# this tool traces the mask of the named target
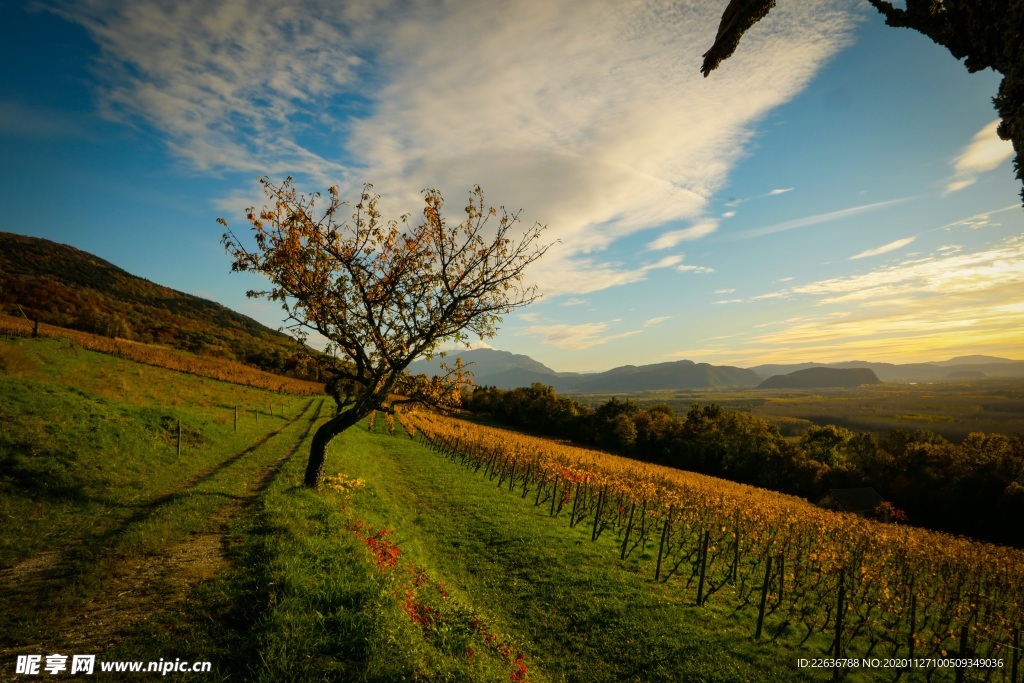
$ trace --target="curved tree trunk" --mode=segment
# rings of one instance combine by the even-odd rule
[[[309,488],[317,489],[322,478],[327,446],[333,438],[357,423],[369,414],[369,410],[362,410],[352,409],[341,413],[319,427],[314,434],[311,445],[310,454],[304,478],[304,485]]]

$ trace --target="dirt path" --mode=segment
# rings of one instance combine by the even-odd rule
[[[12,673],[16,654],[83,653],[100,653],[124,640],[137,627],[158,618],[161,612],[184,603],[194,587],[230,567],[227,552],[227,533],[231,520],[256,499],[270,484],[283,466],[303,445],[318,418],[323,400],[313,411],[304,430],[284,455],[259,469],[246,483],[244,493],[235,496],[210,517],[202,529],[194,532],[185,540],[148,555],[127,555],[102,581],[102,585],[91,599],[60,616],[52,632],[60,635],[37,643],[22,644],[9,648],[0,643],[0,681]],[[55,598],[65,577],[62,566],[67,552],[51,550],[39,553],[0,572],[0,589],[17,598],[45,606]],[[307,415],[312,405],[311,401],[299,415],[277,431],[268,434],[250,447],[191,479],[180,490],[158,497],[104,536],[107,541],[123,534],[128,528],[148,518],[157,510],[257,449]]]

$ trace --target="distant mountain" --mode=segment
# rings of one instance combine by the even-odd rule
[[[868,384],[878,384],[882,382],[872,370],[865,368],[847,368],[813,367],[800,370],[784,375],[778,375],[768,378],[756,388],[761,389],[791,388],[796,389],[823,388],[854,388]]]
[[[420,360],[413,363],[408,370],[413,373],[438,374],[442,360],[450,366],[458,356],[466,363],[473,362],[474,382],[480,386],[494,386],[505,389],[529,386],[536,381],[552,387],[559,392],[596,393],[633,392],[664,389],[691,389],[749,387],[755,386],[762,380],[754,372],[736,367],[699,364],[686,360],[639,366],[629,365],[598,373],[571,373],[557,372],[527,356],[491,349],[452,352],[446,359],[435,358],[431,361]]]
[[[1020,361],[986,356],[965,356],[939,362],[900,364],[851,361],[830,364],[808,363],[785,365],[774,364],[754,366],[750,368],[763,378],[786,374],[811,368],[869,369],[874,372],[882,382],[921,382],[952,381],[971,378],[1024,378],[1024,361]]]
[[[133,275],[98,257],[70,246],[38,238],[0,231],[0,310],[11,315],[24,315],[41,322],[103,335],[161,344],[201,354],[243,362],[266,370],[304,376],[305,355],[289,337],[215,302],[171,289]]]
[[[475,383],[482,386],[486,385],[504,388],[510,382],[519,382],[518,377],[523,377],[525,383],[517,383],[513,386],[528,386],[534,381],[543,381],[565,375],[572,375],[576,373],[558,373],[539,362],[527,356],[489,348],[451,351],[443,358],[436,354],[431,360],[421,359],[413,362],[407,370],[412,374],[436,375],[441,373],[441,363],[452,367],[458,357],[466,364],[473,364],[468,368],[473,374]]]
[[[627,365],[601,373],[582,375],[565,379],[555,386],[556,390],[586,393],[633,392],[640,391],[721,388],[735,388],[756,386],[760,379],[757,374],[749,370],[730,366],[717,366],[685,360],[639,366]]]
[[[967,356],[958,356],[946,361],[934,362],[935,365],[945,366],[964,365],[1011,363],[1020,362],[1009,359],[991,356],[981,355],[971,355]]]

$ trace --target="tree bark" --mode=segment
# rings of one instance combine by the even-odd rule
[[[314,434],[311,444],[310,453],[304,479],[304,486],[314,489],[318,488],[323,475],[323,469],[326,457],[326,450],[329,443],[332,439],[360,421],[369,414],[370,410],[351,409],[337,415],[333,418],[319,427]]]

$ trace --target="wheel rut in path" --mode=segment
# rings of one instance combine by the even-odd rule
[[[0,646],[0,655],[29,654],[72,653],[81,654],[100,653],[121,642],[136,628],[159,617],[160,611],[183,604],[192,588],[230,567],[226,547],[228,523],[248,504],[254,501],[270,485],[285,463],[301,448],[319,417],[323,404],[321,398],[302,433],[282,456],[259,469],[258,474],[247,482],[244,493],[235,496],[210,517],[202,529],[192,533],[187,539],[145,556],[129,556],[103,581],[99,591],[73,614],[65,614],[58,618],[60,635],[37,643],[19,645],[10,649]],[[45,551],[0,572],[0,590],[12,589],[27,599],[42,605],[61,586],[60,552]],[[303,418],[314,404],[311,400],[300,414],[279,429],[264,436],[257,442],[205,472],[198,474],[177,490],[154,499],[112,531],[104,535],[108,541],[121,535],[131,526],[147,519],[159,509],[264,445],[271,439]]]

